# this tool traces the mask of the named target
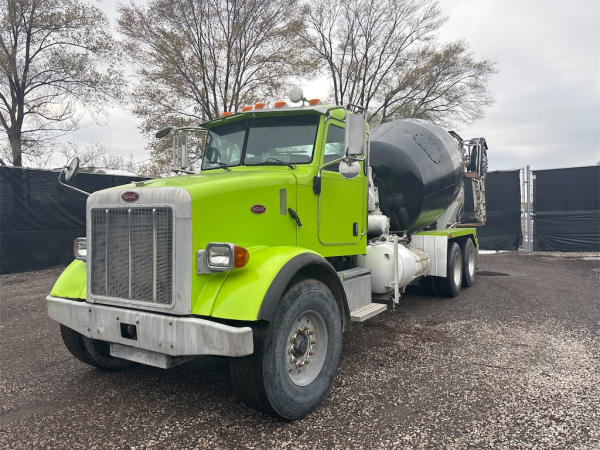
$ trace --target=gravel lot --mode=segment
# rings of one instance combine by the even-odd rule
[[[600,259],[576,258],[505,253],[480,256],[480,275],[474,287],[463,290],[457,299],[427,298],[416,290],[403,296],[401,306],[354,328],[345,338],[342,360],[333,388],[321,406],[303,420],[291,423],[274,420],[244,406],[236,397],[229,379],[226,359],[202,358],[167,371],[141,366],[118,374],[92,369],[74,359],[63,346],[57,324],[47,318],[44,300],[60,269],[0,276],[0,446],[4,448],[57,447],[343,447],[519,447],[600,448]]]

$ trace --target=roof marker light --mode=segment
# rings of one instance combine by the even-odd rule
[[[274,103],[274,107],[277,108],[281,108],[286,106],[286,102],[282,101],[278,101]]]
[[[232,115],[234,113],[231,111],[226,111],[222,113],[222,117],[227,117]]]
[[[256,109],[263,109],[266,105],[267,104],[263,102],[259,102],[254,105],[255,110]]]
[[[310,106],[314,106],[320,104],[320,99],[314,98],[316,99],[312,99],[308,100],[308,102]]]
[[[245,106],[241,108],[241,111],[244,112],[251,111],[253,108],[253,106]]]

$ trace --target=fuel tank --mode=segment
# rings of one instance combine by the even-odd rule
[[[379,203],[381,211],[390,218],[392,232],[408,231],[413,232],[424,229],[435,222],[449,205],[453,202],[462,188],[464,167],[462,155],[458,145],[454,138],[442,128],[424,120],[414,119],[407,119],[384,123],[372,129],[370,136],[370,164],[373,169],[374,182],[379,191]]]

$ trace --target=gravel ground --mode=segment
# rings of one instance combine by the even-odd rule
[[[121,373],[108,373],[87,367],[70,356],[62,344],[57,324],[47,318],[44,300],[60,269],[0,276],[0,446],[4,448],[59,447],[294,447],[509,447],[600,448],[600,260],[596,257],[577,258],[504,253],[480,256],[480,273],[474,287],[463,290],[457,299],[427,298],[417,290],[404,295],[400,306],[354,328],[345,338],[342,360],[334,385],[322,405],[301,421],[281,422],[246,408],[234,395],[225,358],[201,358],[169,371],[141,366]]]

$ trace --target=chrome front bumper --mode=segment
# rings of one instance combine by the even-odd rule
[[[251,327],[234,327],[195,317],[177,317],[160,314],[76,301],[47,296],[48,313],[51,318],[87,337],[133,348],[175,357],[181,356],[214,355],[238,357],[253,354],[253,335]],[[136,339],[125,338],[123,330],[128,325],[135,326]]]

